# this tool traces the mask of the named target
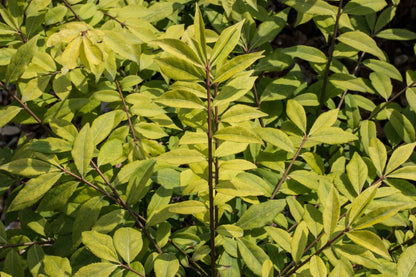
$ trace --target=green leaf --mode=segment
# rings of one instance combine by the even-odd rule
[[[163,74],[172,79],[180,81],[201,81],[205,79],[205,74],[204,70],[186,61],[173,56],[168,57],[158,58],[155,60]]]
[[[22,96],[21,101],[23,102],[27,102],[38,98],[42,95],[43,91],[45,91],[51,77],[47,76],[43,76],[45,77],[41,77],[33,79],[27,83],[26,87],[21,92]]]
[[[376,72],[372,72],[369,76],[372,85],[378,94],[382,96],[386,101],[389,99],[392,92],[393,88],[390,78],[386,75],[382,73]]]
[[[251,241],[247,239],[243,238],[237,238],[238,250],[243,260],[248,268],[254,273],[258,276],[261,276],[262,272],[262,266],[265,261],[269,259],[269,258],[262,248],[261,248]]]
[[[326,63],[327,59],[324,53],[318,49],[310,46],[302,45],[298,45],[287,48],[282,49],[282,53],[292,57],[293,58],[299,58],[310,62],[317,63]]]
[[[205,156],[203,155],[199,152],[195,150],[184,149],[180,148],[182,149],[175,149],[166,153],[163,154],[155,158],[155,160],[160,162],[164,162],[177,165],[186,164],[204,161],[206,160]]]
[[[176,90],[172,90],[165,93],[161,96],[155,99],[154,101],[170,107],[180,108],[199,109],[203,109],[205,108],[202,101],[201,101],[199,97],[192,93],[187,91]]]
[[[26,43],[19,47],[16,52],[11,59],[10,63],[7,67],[7,70],[5,75],[5,79],[7,84],[15,81],[23,74],[28,64],[31,62],[32,58],[35,54],[37,48],[36,43],[37,45],[38,36],[31,39]]]
[[[295,152],[293,143],[292,142],[286,134],[282,131],[278,129],[267,127],[265,128],[259,128],[255,129],[256,133],[266,142],[278,147],[279,148],[290,153],[294,153]]]
[[[291,121],[305,134],[306,134],[306,127],[307,125],[306,114],[304,109],[297,101],[290,99],[287,102],[286,112]]]
[[[409,144],[403,145],[394,150],[387,164],[385,171],[385,175],[387,175],[407,161],[410,157],[413,152],[416,143],[411,143]]]
[[[74,277],[89,277],[93,276],[108,277],[118,266],[117,264],[104,262],[99,262],[101,263],[95,263],[89,264],[85,266],[80,269],[75,273]]]
[[[29,177],[37,176],[42,174],[56,172],[60,170],[51,164],[40,160],[29,158],[23,158],[25,159],[20,159],[12,161],[6,164],[0,166],[0,170],[3,170],[13,174]]]
[[[242,72],[236,75],[223,86],[214,100],[214,106],[217,107],[221,105],[227,104],[237,100],[243,97],[246,93],[250,91],[253,86],[256,79],[255,77],[250,77],[251,72]]]
[[[240,227],[245,230],[249,230],[255,228],[259,228],[273,221],[273,220],[284,208],[286,204],[284,199],[278,200],[269,200],[265,202],[258,204],[254,204],[247,209],[240,218],[237,222],[236,225]]]
[[[68,259],[64,257],[45,255],[43,261],[45,273],[49,276],[52,277],[71,276],[72,274],[72,269],[70,263]]]
[[[334,248],[335,252],[350,261],[350,263],[363,265],[365,268],[374,269],[379,269],[380,267],[380,261],[376,259],[374,255],[371,252],[360,246],[352,244],[344,244],[342,245],[336,245]]]
[[[91,132],[93,140],[91,141],[96,145],[97,145],[105,139],[110,133],[112,131],[115,118],[116,114],[115,112],[109,112],[104,114],[97,117],[93,122],[91,126]]]
[[[221,161],[220,164],[220,169],[229,170],[238,170],[243,171],[257,168],[256,165],[246,160],[242,159],[232,159],[234,160],[225,161]]]
[[[114,243],[115,248],[120,256],[122,257],[124,261],[130,264],[135,258],[141,250],[143,245],[142,236],[138,230],[128,227],[125,228],[120,228],[116,230],[113,237]]]
[[[353,15],[366,15],[378,12],[388,5],[387,4],[384,0],[351,0],[353,1],[349,1],[344,7],[342,12]]]
[[[11,276],[16,277],[24,277],[24,267],[23,267],[21,258],[17,252],[16,250],[12,249],[7,254],[4,261],[3,266],[3,270],[6,272],[11,274]]]
[[[84,231],[88,231],[95,223],[98,217],[101,210],[102,204],[100,197],[96,196],[83,203],[78,210],[73,224],[72,233],[72,240],[74,247],[78,246],[81,242],[81,235]]]
[[[375,234],[372,232],[365,230],[357,230],[355,231],[347,232],[347,237],[349,238],[355,243],[362,246],[379,255],[387,259],[387,260],[391,260],[391,259],[390,255],[381,239]]]
[[[247,68],[257,60],[263,57],[262,52],[254,52],[256,53],[245,54],[235,57],[228,61],[226,61],[218,68],[214,79],[212,82],[215,83],[221,83],[227,80],[237,73]]]
[[[180,202],[168,205],[168,210],[170,213],[187,214],[192,214],[203,213],[207,211],[207,208],[204,203],[194,200],[188,200]]]
[[[318,116],[318,117],[313,124],[309,132],[309,135],[312,135],[317,132],[327,129],[333,125],[336,121],[338,116],[339,110],[340,109],[334,109],[329,111],[328,111]]]
[[[63,66],[63,70],[64,72],[74,68],[78,66],[78,60],[80,55],[80,51],[82,44],[82,40],[81,36],[78,36],[69,43],[66,47],[64,51],[61,56],[61,63]]]
[[[310,259],[309,265],[309,269],[313,277],[322,277],[327,276],[327,270],[326,266],[324,262],[319,256],[315,255]]]
[[[355,221],[360,215],[364,213],[365,210],[373,199],[380,184],[378,184],[370,187],[365,190],[354,199],[348,211],[347,218],[348,226],[355,222]]]
[[[416,245],[413,245],[409,247],[401,254],[397,264],[397,276],[410,277],[415,275],[416,273]]]
[[[75,139],[72,151],[71,152],[76,167],[81,176],[85,176],[88,170],[91,160],[93,156],[94,148],[94,144],[90,143],[95,140],[94,139],[92,131],[88,122],[80,131]]]
[[[144,196],[142,192],[145,191],[144,189],[153,173],[154,166],[156,164],[154,160],[150,159],[148,160],[140,161],[136,164],[134,168],[134,172],[130,178],[129,177],[129,182],[126,191],[127,203],[131,205],[136,203],[138,201]]]
[[[243,25],[243,21],[224,29],[221,33],[218,39],[215,44],[211,54],[210,63],[211,67],[215,66],[215,64],[220,63],[228,57],[228,56],[235,47],[240,39],[241,29]]]
[[[21,108],[16,106],[6,105],[8,106],[1,107],[0,110],[0,128],[7,124],[10,121],[23,109]]]
[[[267,116],[267,114],[261,111],[257,108],[252,107],[247,105],[237,104],[228,109],[221,117],[223,123],[224,122],[235,123],[248,121],[249,120]]]
[[[331,189],[326,200],[324,207],[323,214],[322,219],[323,217],[323,223],[325,232],[328,236],[328,240],[334,232],[338,223],[338,222],[340,215],[340,205],[339,194],[337,190],[334,186],[331,186]]]
[[[121,158],[123,157],[123,148],[122,141],[117,139],[112,139],[107,141],[106,141],[101,148],[97,158],[97,165],[100,166],[109,163],[113,165]]]
[[[366,164],[361,157],[357,152],[355,152],[349,163],[346,168],[347,172],[347,175],[357,195],[360,193],[366,180],[368,176],[368,169]]]
[[[203,68],[203,64],[200,60],[197,55],[188,45],[181,41],[176,39],[162,39],[155,42],[158,46],[162,48],[164,51],[177,58],[185,61],[196,66],[201,67]]]
[[[174,277],[178,271],[179,269],[179,262],[173,253],[164,253],[160,255],[159,255],[154,262],[154,269],[156,277]]]
[[[376,37],[382,38],[390,40],[399,40],[403,41],[410,40],[415,40],[416,38],[416,33],[406,29],[398,29],[392,28],[394,29],[386,29],[381,31],[376,34]]]
[[[96,231],[100,233],[108,233],[114,230],[115,226],[116,227],[123,222],[124,216],[126,212],[126,210],[122,209],[117,209],[103,215],[97,220],[92,229],[94,231]]]
[[[287,252],[291,252],[291,245],[290,243],[292,239],[289,233],[285,230],[278,228],[276,228],[271,226],[268,226],[264,227],[267,232],[278,245]]]
[[[390,122],[391,123],[393,128],[399,137],[403,139],[403,141],[407,143],[411,143],[415,141],[416,133],[414,128],[412,124],[408,118],[402,113],[395,110],[391,111],[387,110],[388,117]]]
[[[82,233],[82,243],[96,256],[102,259],[118,263],[119,262],[116,250],[114,247],[112,238],[108,235],[99,233],[95,231],[86,231]]]
[[[315,133],[309,137],[309,141],[314,141],[322,143],[331,144],[342,144],[350,142],[358,139],[357,136],[356,136],[349,132],[345,131],[338,127],[329,127],[329,128],[321,130],[321,131]]]
[[[117,92],[113,90],[100,90],[95,92],[94,91],[93,97],[98,100],[111,103],[112,102],[116,102],[121,101],[120,94]]]
[[[108,30],[103,30],[105,35],[103,37],[103,41],[106,46],[107,46],[122,57],[126,59],[128,59],[137,63],[139,63],[136,52],[133,45],[130,43],[128,43],[125,37],[125,34],[119,32]]]
[[[23,189],[21,189],[17,195],[13,200],[8,209],[9,212],[14,211],[21,210],[34,204],[38,202],[53,185],[59,180],[63,173],[57,172],[59,173],[53,173],[43,174],[35,178],[30,179],[25,185]]]
[[[195,5],[194,29],[195,35],[195,39],[197,43],[197,47],[198,47],[203,59],[203,62],[206,62],[207,58],[206,41],[206,34],[205,27],[202,15],[198,5]]]
[[[371,87],[369,87],[366,83],[363,78],[354,76],[349,74],[339,73],[333,73],[329,78],[330,83],[334,85],[337,88],[345,90],[352,90],[362,92],[367,92],[374,93],[374,92]]]
[[[389,174],[388,175],[389,178],[397,178],[411,180],[416,181],[416,166],[406,166],[396,170]],[[410,152],[409,154],[411,154]]]
[[[401,75],[401,74],[395,66],[385,61],[382,61],[374,59],[367,59],[363,61],[364,65],[369,68],[376,72],[383,74],[391,78],[400,81],[404,80],[403,79]]]
[[[27,265],[30,271],[30,272],[33,276],[37,276],[39,275],[39,271],[41,270],[43,265],[42,264],[43,258],[45,257],[45,253],[40,245],[32,245],[27,252]]]
[[[380,177],[383,176],[383,172],[386,164],[387,158],[387,153],[386,149],[384,145],[381,141],[376,138],[372,138],[374,139],[371,139],[370,144],[368,148],[370,158],[377,171],[377,175]]]
[[[303,256],[303,253],[305,249],[307,244],[309,231],[305,222],[306,221],[301,221],[296,228],[295,232],[291,241],[291,254],[293,258],[296,263],[300,263],[299,262]]]
[[[344,33],[337,37],[337,39],[341,42],[346,44],[352,47],[357,50],[369,53],[377,57],[381,60],[386,61],[386,58],[382,50],[378,47],[376,43],[371,37],[366,34],[362,32],[357,30],[358,31],[352,31]]]
[[[262,269],[262,277],[273,277],[274,275],[274,271],[273,262],[269,259],[267,259],[267,260],[263,262]]]
[[[261,139],[254,133],[242,127],[238,126],[231,126],[220,129],[214,135],[214,137],[220,140],[235,142],[244,143],[254,143],[261,144],[263,143]]]
[[[228,237],[237,238],[241,237],[244,235],[244,231],[241,227],[234,225],[228,224],[224,224],[222,225],[221,225],[216,228],[216,232],[221,235]]]
[[[67,10],[67,8],[63,5],[58,5],[54,7],[49,9],[48,10],[45,16],[45,24],[47,25],[51,25],[59,22],[63,20],[66,14]]]
[[[283,3],[294,8],[295,9],[299,12],[303,14],[329,15],[335,15],[336,13],[336,8],[334,7],[322,0],[284,0]]]

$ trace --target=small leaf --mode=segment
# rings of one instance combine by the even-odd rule
[[[227,104],[237,100],[243,97],[253,86],[256,79],[255,77],[250,77],[251,73],[250,71],[246,71],[236,75],[223,86],[214,100],[214,107],[218,107],[218,106]]]
[[[228,57],[228,56],[237,44],[240,38],[241,29],[243,25],[243,21],[242,21],[223,30],[215,44],[211,54],[211,58],[210,62],[212,67],[219,62],[221,62]]]
[[[0,128],[7,124],[10,121],[22,110],[22,108],[15,106],[8,105],[4,107],[1,107],[0,110]]]
[[[274,241],[283,249],[287,252],[291,253],[291,245],[290,243],[292,239],[290,235],[287,231],[282,229],[269,226],[265,226],[264,228]]]
[[[294,124],[305,134],[306,134],[306,129],[307,123],[306,118],[306,114],[304,108],[296,101],[291,99],[287,101],[287,106],[286,111],[287,115]]]
[[[172,213],[185,214],[190,214],[203,213],[207,211],[207,208],[204,203],[194,200],[185,200],[187,201],[177,202],[179,203],[170,204],[168,207],[168,211]]]
[[[181,41],[176,39],[163,39],[155,42],[158,46],[162,48],[163,50],[171,55],[176,57],[182,60],[184,60],[196,66],[202,67],[203,65],[201,61],[199,59],[197,55],[188,45]]]
[[[374,59],[367,59],[363,61],[364,65],[369,68],[376,72],[383,74],[393,79],[400,81],[404,80],[403,79],[400,73],[395,66],[385,61],[378,60]]]
[[[249,230],[255,228],[259,228],[273,221],[274,218],[284,209],[285,205],[285,200],[269,200],[265,202],[258,204],[254,204],[247,209],[240,218],[237,222],[236,225],[240,227],[245,230]]]
[[[102,259],[118,263],[119,262],[116,250],[114,247],[112,238],[108,235],[102,234],[95,231],[86,231],[82,233],[82,241],[85,246],[96,256]]]
[[[10,63],[7,67],[7,70],[5,75],[5,79],[7,84],[15,81],[23,74],[27,66],[30,62],[35,54],[36,48],[37,48],[36,43],[37,45],[38,36],[31,39],[26,43],[19,47],[16,52],[11,59]]]
[[[410,277],[415,275],[416,273],[416,245],[413,245],[409,247],[401,254],[397,264],[397,276],[406,277]]]
[[[216,232],[221,235],[234,238],[238,238],[243,236],[244,234],[244,230],[240,227],[235,225],[225,224],[223,225],[221,225],[216,228]]]
[[[99,262],[101,263],[95,263],[89,264],[81,268],[75,273],[74,277],[89,277],[93,276],[108,277],[118,266],[117,264],[104,262]]]
[[[303,256],[303,253],[306,247],[308,239],[308,236],[309,232],[306,224],[305,221],[301,221],[296,228],[295,232],[291,241],[291,254],[293,258],[296,263],[300,263],[299,262]]]
[[[269,259],[267,259],[267,260],[263,262],[262,269],[262,277],[273,277],[274,275],[274,271],[273,262]]]
[[[68,259],[64,257],[54,256],[45,255],[43,261],[45,273],[49,275],[48,276],[52,277],[71,276],[72,274],[72,269],[70,263]]]
[[[174,149],[155,158],[156,161],[164,162],[178,165],[182,164],[186,164],[204,161],[206,160],[205,156],[203,155],[199,152],[195,150],[183,149]]]
[[[334,109],[327,112],[323,113],[316,119],[311,128],[309,132],[309,136],[315,133],[326,129],[332,126],[336,121],[338,116],[339,110],[340,109]]]
[[[213,83],[221,83],[227,80],[231,77],[237,73],[242,71],[247,68],[257,60],[263,57],[262,52],[254,52],[256,53],[245,54],[235,57],[228,61],[225,61],[219,69],[217,70]]]
[[[416,166],[405,166],[394,171],[387,176],[390,178],[397,178],[411,180],[416,181]]]
[[[386,149],[384,145],[381,141],[376,138],[372,138],[374,139],[371,139],[370,144],[368,148],[370,158],[377,171],[377,175],[380,177],[383,176],[383,172],[386,164],[387,158],[387,153]]]
[[[141,250],[143,245],[142,237],[141,233],[137,230],[129,227],[121,228],[116,230],[113,237],[114,243],[115,248],[119,254],[123,259],[125,261],[129,264],[132,262]]]
[[[312,141],[329,144],[341,144],[350,142],[358,139],[356,136],[349,132],[345,131],[338,127],[329,127],[329,128],[321,130],[322,131],[317,132],[310,136],[309,140]]]
[[[78,246],[81,242],[81,236],[83,232],[89,230],[95,223],[98,217],[101,210],[102,204],[100,197],[96,196],[83,203],[78,210],[73,224],[72,233],[72,240],[74,247]]]
[[[151,159],[147,160],[140,161],[135,165],[133,173],[129,179],[129,183],[128,183],[126,191],[127,201],[128,204],[134,204],[138,201],[143,197],[144,197],[143,192],[145,187],[153,173],[153,170],[155,165],[155,161]]]
[[[60,170],[49,163],[40,160],[29,158],[23,158],[25,159],[20,159],[12,161],[6,164],[0,166],[0,170],[3,170],[13,174],[29,177],[37,176],[42,174],[56,172]]]
[[[347,236],[355,243],[364,247],[375,253],[380,255],[388,260],[392,260],[391,259],[390,255],[382,241],[377,235],[372,232],[365,230],[357,230],[355,231],[347,232]]]
[[[415,40],[416,38],[416,33],[406,29],[398,29],[392,28],[394,29],[386,29],[381,31],[376,34],[376,37],[382,38],[390,40],[399,40],[403,41],[410,40]]]
[[[310,62],[317,63],[326,63],[327,59],[324,53],[316,48],[310,46],[302,45],[298,45],[287,48],[282,49],[282,53],[292,57],[294,58],[296,57]]]
[[[361,191],[366,180],[368,176],[368,169],[366,164],[361,157],[357,152],[355,152],[351,160],[347,166],[346,168],[348,177],[350,181],[353,186],[355,191],[358,195]]]
[[[206,41],[206,34],[205,27],[201,11],[200,10],[198,5],[196,5],[195,9],[194,26],[195,38],[198,47],[203,59],[203,62],[205,62],[207,58]]]
[[[287,5],[292,7],[303,14],[305,13],[307,14],[328,15],[335,15],[336,13],[336,8],[333,6],[321,0],[284,0],[283,3]]]
[[[319,256],[315,255],[310,259],[309,265],[309,269],[313,277],[322,277],[327,276],[327,269],[324,262]]]
[[[215,133],[214,137],[220,140],[243,143],[254,143],[261,144],[263,143],[261,139],[254,133],[242,127],[238,126],[228,126],[230,127],[226,127],[219,130]]]
[[[384,54],[382,50],[378,47],[376,43],[371,37],[364,33],[360,31],[351,31],[342,34],[336,38],[341,42],[344,43],[352,47],[357,50],[369,53],[377,57],[381,60],[385,61],[386,59]]]
[[[343,11],[345,13],[355,15],[366,15],[370,14],[375,13],[383,9],[388,4],[383,0],[354,0],[350,1],[344,6]]]
[[[92,142],[96,145],[97,145],[105,139],[110,133],[112,131],[115,118],[116,114],[115,112],[108,112],[97,117],[93,122],[91,126],[91,131],[93,139]]]
[[[9,212],[14,211],[21,210],[34,204],[38,202],[49,189],[59,180],[63,173],[57,172],[59,173],[53,173],[43,174],[35,178],[30,179],[25,185],[23,189],[18,192],[17,196],[13,200],[8,209]]]
[[[340,206],[339,195],[337,189],[333,186],[331,186],[331,189],[329,193],[324,206],[323,215],[323,223],[325,232],[328,236],[328,240],[334,232],[338,223],[338,222],[340,215]]]
[[[262,272],[262,266],[265,261],[269,259],[269,258],[262,248],[261,248],[251,241],[247,239],[243,238],[242,239],[238,238],[237,239],[238,250],[243,260],[248,268],[254,273],[258,276],[261,276]]]
[[[94,143],[90,143],[94,141],[92,131],[88,123],[80,130],[80,131],[75,139],[72,151],[71,153],[74,160],[75,165],[77,168],[81,176],[85,176],[86,172],[88,171],[89,165],[93,156],[94,148]]]
[[[295,152],[293,143],[292,142],[286,134],[282,131],[278,129],[266,127],[267,128],[259,128],[255,129],[256,133],[261,137],[261,139],[281,149],[290,153],[294,153]]]
[[[154,263],[154,269],[156,277],[174,277],[178,271],[179,269],[179,261],[178,261],[173,253],[163,253],[157,257]]]
[[[170,57],[159,58],[155,60],[163,74],[172,79],[180,81],[201,81],[205,79],[205,75],[204,70],[186,61],[173,56],[168,56]]]
[[[205,108],[202,101],[194,94],[190,92],[186,91],[174,90],[172,90],[165,93],[161,96],[155,99],[154,101],[170,107],[180,108],[197,109],[203,109]]]
[[[391,81],[391,79],[386,75],[382,73],[376,72],[371,72],[369,76],[372,85],[378,94],[380,94],[386,101],[389,99],[392,92],[393,88]]]
[[[351,225],[360,215],[364,213],[365,210],[373,199],[380,184],[378,184],[370,187],[365,190],[354,199],[350,207],[347,215],[347,219],[348,225]]]
[[[249,120],[267,116],[267,114],[261,111],[257,108],[252,107],[245,105],[237,104],[228,109],[221,117],[223,123],[224,122],[235,123],[247,121]]]
[[[393,152],[387,164],[385,171],[385,175],[387,175],[407,161],[410,157],[416,144],[416,143],[411,143],[399,147]]]

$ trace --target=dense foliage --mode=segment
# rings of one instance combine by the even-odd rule
[[[401,1],[369,0],[334,1],[314,0],[203,0],[199,1],[181,0],[152,1],[136,0],[8,0],[0,9],[0,82],[3,105],[0,109],[0,127],[17,127],[21,136],[0,149],[0,191],[3,196],[3,211],[0,226],[0,276],[217,276],[416,276],[416,187],[415,129],[416,125],[416,71],[409,66],[406,72],[396,69],[384,47],[391,41],[406,43],[414,56],[416,34],[409,29],[390,27]],[[319,40],[276,48],[282,33],[304,25],[313,26]]]

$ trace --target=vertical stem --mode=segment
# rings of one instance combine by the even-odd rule
[[[70,4],[65,0],[62,0],[62,1],[66,7],[70,10],[78,21],[82,21],[78,14],[74,11]]]
[[[342,10],[343,0],[340,0],[339,2],[337,16],[336,14],[336,19],[334,27],[334,31],[329,48],[328,53],[328,60],[326,65],[323,79],[321,95],[320,96],[320,110],[322,109],[325,96],[326,92],[327,83],[328,83],[329,72],[330,66],[332,62],[333,54],[335,46],[335,43],[338,31],[339,24],[339,20],[342,13]]]
[[[208,64],[205,69],[206,73],[206,80],[207,98],[208,128],[207,132],[208,140],[208,176],[209,198],[209,206],[210,228],[210,250],[211,262],[210,267],[211,273],[211,277],[215,277],[216,275],[215,263],[216,259],[215,250],[215,221],[214,214],[215,216],[214,201],[213,173],[213,157],[212,140],[213,136],[212,129],[212,117],[211,94],[210,69]]]
[[[215,157],[215,186],[217,186],[219,182],[219,161],[218,157]],[[215,109],[215,132],[218,131],[219,125],[219,115],[218,106],[216,106]],[[218,227],[218,220],[219,222],[218,215],[218,208],[219,207],[215,206],[215,228]],[[215,83],[214,87],[215,85],[214,97],[216,97],[218,93],[218,83]],[[215,142],[215,148],[216,150],[219,146],[219,141],[216,137]]]

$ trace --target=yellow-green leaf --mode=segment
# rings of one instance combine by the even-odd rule
[[[93,156],[94,148],[94,144],[90,142],[94,141],[92,132],[89,124],[85,124],[75,139],[73,148],[71,153],[74,160],[75,165],[77,168],[81,176],[84,176],[88,170],[89,165],[91,160]]]
[[[337,190],[334,186],[331,186],[331,189],[324,205],[323,216],[323,223],[325,232],[328,236],[328,240],[334,232],[338,223],[338,221],[340,214],[340,207],[339,194]]]
[[[155,158],[156,161],[169,163],[178,165],[198,162],[205,161],[206,159],[204,155],[199,152],[195,150],[185,149],[186,148],[182,149],[175,149],[169,152],[163,154]]]
[[[228,126],[230,127],[226,127],[219,130],[215,133],[214,137],[220,140],[243,143],[254,143],[261,144],[263,143],[261,139],[254,133],[242,127],[238,126]]]
[[[341,42],[346,44],[352,47],[357,50],[369,53],[377,57],[381,60],[385,61],[387,59],[386,58],[383,52],[377,45],[375,41],[371,37],[366,34],[362,32],[357,30],[358,31],[352,31],[344,33],[337,37],[337,39]]]
[[[100,258],[108,261],[112,261],[117,263],[119,262],[116,250],[114,247],[112,238],[108,235],[99,233],[95,231],[86,231],[82,233],[82,241],[85,246],[96,256]]]
[[[137,230],[129,227],[121,228],[116,230],[113,237],[114,243],[115,248],[120,256],[122,257],[124,261],[130,264],[135,258],[141,250],[143,245],[142,237],[141,232]]]
[[[365,230],[353,230],[355,231],[348,232],[347,235],[353,242],[366,248],[375,253],[380,255],[388,260],[392,260],[391,259],[390,255],[381,239],[375,234],[372,232]]]

